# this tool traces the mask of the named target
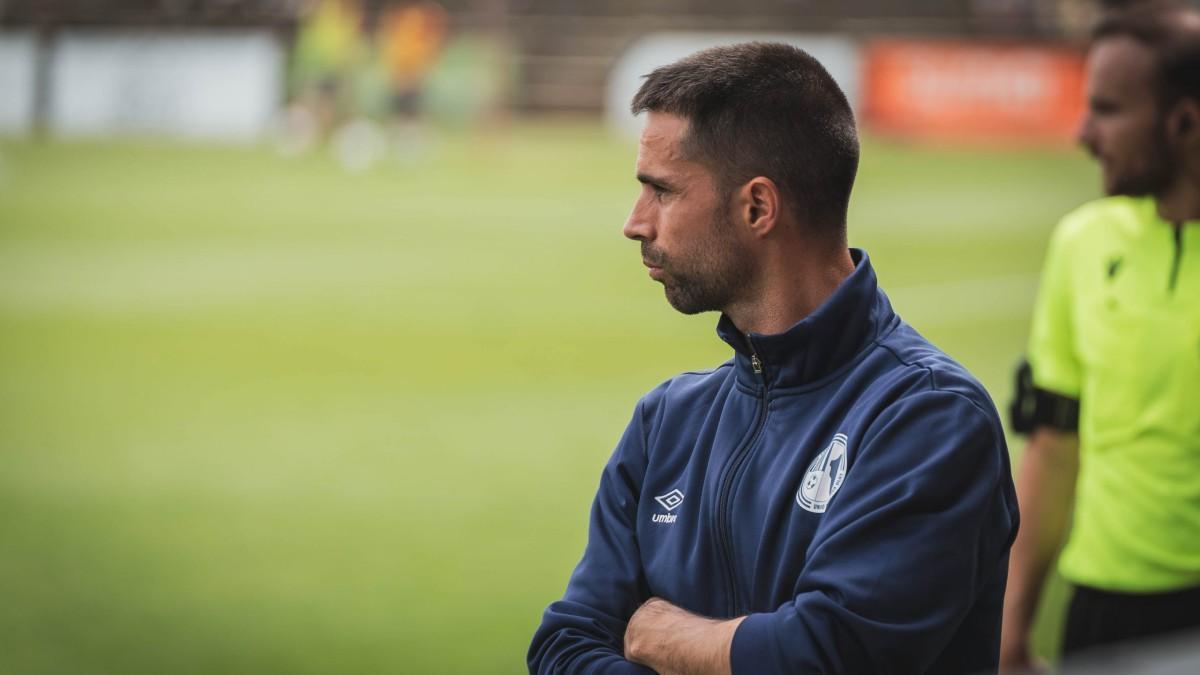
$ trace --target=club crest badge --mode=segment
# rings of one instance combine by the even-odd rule
[[[800,507],[813,513],[824,513],[829,502],[842,485],[847,467],[847,436],[840,433],[835,435],[831,442],[811,463],[796,494],[796,501]]]

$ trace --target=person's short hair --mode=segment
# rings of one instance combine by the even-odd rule
[[[1150,49],[1155,59],[1155,79],[1154,86],[1159,105],[1164,109],[1184,98],[1200,99],[1200,10],[1176,2],[1145,0],[1105,14],[1092,31],[1092,42],[1114,37],[1127,37]]]
[[[650,73],[633,99],[631,109],[635,115],[645,111],[675,114],[690,122],[682,150],[689,159],[703,163],[714,173],[720,189],[728,192],[755,177],[764,176],[775,182],[795,216],[823,236],[844,242],[847,209],[860,155],[853,112],[843,92],[821,64],[803,50],[784,44],[754,42],[706,49]]]

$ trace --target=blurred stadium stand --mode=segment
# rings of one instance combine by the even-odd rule
[[[1101,7],[1129,4],[1138,0],[748,0],[732,3],[718,0],[442,0],[453,34],[496,36],[509,62],[498,70],[512,73],[512,86],[505,87],[504,105],[521,113],[559,112],[595,114],[605,110],[607,82],[621,55],[647,35],[667,33],[718,34],[830,35],[864,43],[873,38],[968,39],[973,42],[1035,45],[1080,39]],[[276,82],[272,106],[281,106],[285,97],[287,61],[301,22],[317,0],[0,0],[0,84],[10,91],[29,89],[0,106],[0,132],[19,133],[36,129],[57,129],[53,79],[64,36],[70,33],[172,36],[227,30],[254,31],[283,55],[260,61],[258,69],[280,71],[257,80]],[[368,27],[387,9],[405,0],[358,0],[363,24]]]
[[[518,111],[598,112],[603,108],[605,79],[620,53],[641,36],[660,31],[837,33],[853,37],[880,34],[910,36],[995,36],[1031,38],[1061,35],[1065,19],[1091,3],[1086,0],[933,0],[900,2],[885,0],[744,0],[735,4],[713,0],[444,0],[455,30],[501,33],[512,47],[517,83],[510,104]],[[59,29],[85,27],[195,28],[200,27],[259,27],[276,31],[286,42],[309,3],[304,0],[0,0],[0,27],[33,29],[44,52]],[[45,63],[38,65],[39,93],[35,98],[35,119],[45,121]],[[364,16],[369,20],[390,0],[363,0]]]
[[[510,0],[505,11],[508,29],[514,41],[520,80],[515,108],[522,110],[548,110],[597,111],[602,107],[604,82],[619,54],[637,39],[649,33],[672,31],[743,33],[754,32],[839,33],[854,36],[880,34],[945,36],[991,34],[1027,37],[1058,32],[1056,3],[1025,1],[989,2],[954,0],[937,0],[898,2],[883,0],[754,0],[732,3],[709,0],[679,0],[586,2],[579,0]],[[447,2],[463,25],[486,25],[487,19],[472,9]]]
[[[0,24],[51,27],[64,25],[71,26],[87,25],[146,26],[274,25],[292,23],[304,5],[304,0],[0,0]]]

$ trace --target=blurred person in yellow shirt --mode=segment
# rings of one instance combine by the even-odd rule
[[[366,56],[362,32],[362,12],[357,0],[319,0],[310,5],[309,12],[299,26],[293,57],[293,94],[310,109],[323,133],[332,129],[352,106],[349,100],[349,80]]]
[[[1063,652],[1066,657],[1089,648],[1200,627],[1200,12],[1182,5],[1148,1],[1106,15],[1095,29],[1087,66],[1087,110],[1078,138],[1100,165],[1106,197],[1078,208],[1059,223],[1049,245],[1032,325],[1027,367],[1023,370],[1013,408],[1013,427],[1030,435],[1017,480],[1022,526],[1012,551],[1001,646],[1001,669],[1032,668],[1029,633],[1044,581],[1065,539],[1057,570],[1075,587],[1064,629]]]

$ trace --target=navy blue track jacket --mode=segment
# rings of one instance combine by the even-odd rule
[[[697,614],[720,618],[748,615],[732,639],[733,673],[975,673],[996,668],[1008,553],[1018,526],[1017,506],[1001,421],[981,384],[894,314],[863,251],[851,250],[857,268],[819,309],[783,334],[745,336],[724,316],[717,333],[736,350],[733,358],[713,371],[686,373],[665,382],[643,398],[605,470],[593,505],[587,547],[562,599],[549,605],[527,655],[531,673],[650,673],[622,658],[625,623],[644,600],[656,595]]]

